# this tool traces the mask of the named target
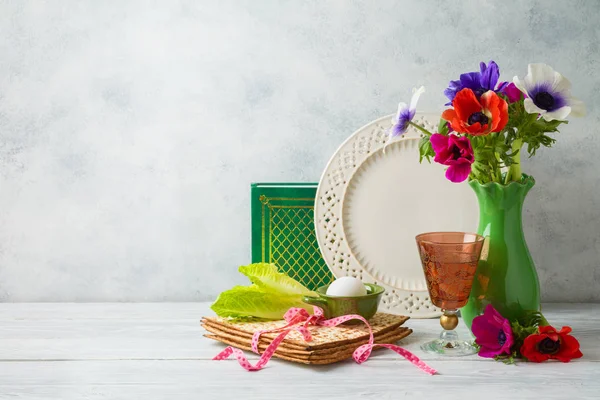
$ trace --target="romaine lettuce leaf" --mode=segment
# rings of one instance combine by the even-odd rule
[[[311,312],[313,307],[301,301],[304,295],[317,296],[315,292],[309,290],[289,276],[278,271],[276,265],[265,263],[257,263],[239,267],[239,271],[250,279],[253,284],[249,286],[237,286],[221,293],[211,307],[216,314],[223,317],[244,318],[251,317],[267,319],[281,319],[287,310],[292,307],[299,307]]]
[[[283,315],[292,307],[300,307],[312,312],[312,306],[302,302],[302,295],[287,295],[275,292],[268,292],[264,291],[257,285],[250,286],[237,286],[220,294],[215,302],[212,304],[211,308],[218,316],[235,318],[246,317],[253,317],[267,319],[282,319]]]
[[[309,290],[297,281],[285,274],[279,272],[277,266],[274,264],[262,263],[255,263],[245,266],[239,267],[239,272],[246,276],[256,285],[266,291],[292,295],[300,295],[317,296],[317,293]]]

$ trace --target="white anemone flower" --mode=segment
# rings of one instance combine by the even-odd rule
[[[528,64],[528,73],[522,80],[516,75],[513,80],[516,87],[528,96],[524,100],[524,108],[528,113],[535,114],[540,114],[546,121],[559,120],[564,120],[571,114],[576,117],[585,115],[585,104],[580,100],[571,96],[571,84],[568,79],[552,69],[552,67],[542,63]]]

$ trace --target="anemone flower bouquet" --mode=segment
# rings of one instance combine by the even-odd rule
[[[482,184],[493,182],[505,184],[522,179],[521,158],[524,147],[531,158],[541,146],[550,147],[556,141],[547,134],[557,132],[560,124],[566,124],[569,116],[581,116],[585,114],[584,103],[571,96],[571,84],[566,78],[546,64],[529,64],[527,74],[522,78],[515,76],[511,82],[501,81],[499,67],[494,61],[480,64],[480,71],[461,74],[458,80],[451,81],[444,94],[450,101],[445,105],[451,107],[442,112],[438,132],[433,133],[413,122],[418,98],[424,91],[423,87],[415,90],[410,105],[400,103],[389,138],[402,136],[411,125],[424,134],[419,146],[421,160],[428,159],[447,166],[446,177],[455,184],[469,179],[477,180]]]
[[[534,263],[526,244],[522,224],[522,209],[525,196],[535,183],[534,178],[522,173],[521,160],[525,151],[531,158],[541,146],[551,147],[556,140],[551,136],[571,116],[582,116],[585,112],[584,103],[571,96],[571,83],[547,64],[529,64],[527,75],[521,78],[516,76],[509,82],[500,80],[500,69],[494,61],[480,64],[479,71],[464,73],[456,80],[452,80],[444,93],[448,100],[435,133],[412,121],[415,116],[418,99],[424,91],[423,87],[415,90],[410,104],[400,103],[389,134],[391,138],[402,136],[411,126],[423,133],[419,143],[420,161],[429,160],[447,166],[446,178],[455,184],[468,180],[479,202],[479,221],[478,234],[486,237],[486,250],[479,262],[467,304],[461,310],[462,318],[475,336],[482,357],[493,357],[505,360],[523,358],[537,362],[554,358],[563,361],[581,357],[578,341],[569,335],[571,328],[565,327],[559,331],[550,326],[540,311],[540,287]]]

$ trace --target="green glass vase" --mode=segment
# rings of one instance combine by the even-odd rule
[[[494,182],[481,185],[478,181],[470,181],[469,184],[475,192],[478,199],[480,215],[478,233],[486,238],[480,261],[477,268],[471,293],[467,305],[461,309],[461,315],[470,330],[474,318],[482,313],[487,304],[491,304],[506,318],[512,320],[520,318],[528,312],[540,310],[540,291],[537,273],[526,243],[522,227],[522,208],[526,195],[536,182],[533,177],[523,175],[522,181],[504,185]]]

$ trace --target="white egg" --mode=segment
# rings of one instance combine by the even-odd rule
[[[363,296],[367,294],[366,288],[362,281],[354,277],[341,277],[334,281],[328,288],[326,294],[333,296],[345,296],[352,297]]]

